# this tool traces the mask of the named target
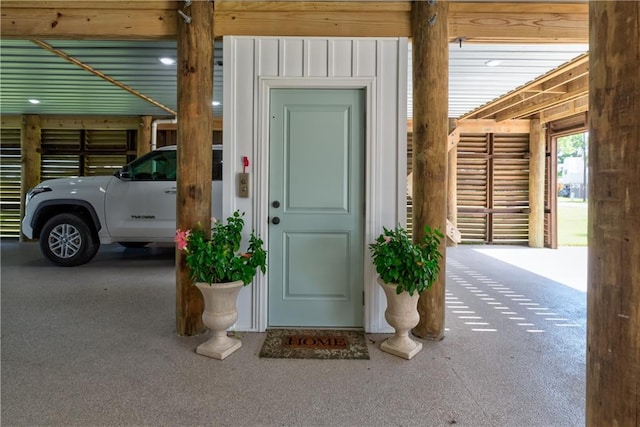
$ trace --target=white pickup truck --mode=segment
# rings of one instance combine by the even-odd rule
[[[176,146],[167,146],[146,154],[120,169],[112,176],[66,178],[47,180],[30,190],[26,197],[25,216],[22,221],[22,232],[28,239],[38,239],[41,251],[45,257],[54,263],[63,266],[76,266],[90,261],[98,251],[100,244],[118,242],[126,247],[142,247],[152,242],[173,242],[176,226]],[[221,218],[222,192],[222,146],[213,146],[212,189],[212,216]]]

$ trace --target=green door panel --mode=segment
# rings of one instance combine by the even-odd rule
[[[269,326],[360,327],[363,323],[364,204],[364,159],[365,91],[357,89],[275,89],[271,91],[270,110],[270,122],[269,243]],[[280,220],[274,224],[275,216]]]

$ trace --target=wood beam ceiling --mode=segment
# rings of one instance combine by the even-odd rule
[[[126,1],[122,0],[98,2],[61,0],[63,1],[2,1],[0,31],[1,37],[28,39],[34,38],[43,39],[105,40],[126,39],[175,39],[178,1]]]
[[[449,14],[449,39],[465,38],[467,42],[498,43],[517,43],[521,42],[536,43],[588,43],[588,2],[564,4],[543,2],[495,3],[479,3],[451,2]]]
[[[518,88],[498,99],[482,106],[460,118],[460,120],[475,119],[493,119],[499,122],[507,120],[526,118],[536,115],[545,122],[583,111],[589,105],[584,101],[589,89],[588,74],[589,69],[588,54],[583,54],[572,61],[551,71],[530,83]]]
[[[411,33],[410,23],[411,1],[357,1],[344,2],[282,1],[251,2],[219,0],[215,2],[214,30],[216,36],[231,35],[280,36],[408,37]],[[59,1],[2,1],[0,35],[9,38],[73,39],[175,39],[177,12],[185,3],[174,1],[138,1],[116,0],[105,2],[82,2],[63,0]],[[588,3],[510,3],[494,2],[490,3],[450,2],[448,37],[450,41],[461,39],[467,42],[497,42],[587,43],[588,39]]]
[[[215,5],[215,20],[214,31],[217,36],[227,35],[290,36],[370,37],[387,37],[410,36],[411,2],[331,2],[260,2],[218,1]]]

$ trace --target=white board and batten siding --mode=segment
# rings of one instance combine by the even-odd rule
[[[253,228],[264,241],[268,241],[268,121],[269,89],[286,87],[327,88],[364,88],[366,92],[366,207],[365,234],[366,254],[364,275],[365,303],[364,327],[367,332],[388,332],[392,330],[383,318],[386,305],[384,294],[375,280],[376,274],[370,259],[368,245],[382,232],[382,226],[392,227],[406,222],[406,190],[407,38],[357,39],[331,38],[264,38],[228,36],[224,38],[224,135],[224,175],[223,210],[225,218],[237,209],[245,213],[245,230]],[[240,331],[264,331],[268,325],[268,288],[267,277],[259,274],[251,285],[242,289],[238,301],[239,318],[234,328]],[[243,170],[242,156],[247,156],[251,164],[245,169],[250,175],[250,194],[248,198],[237,198],[237,174]]]

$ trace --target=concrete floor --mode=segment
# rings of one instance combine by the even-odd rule
[[[35,243],[1,242],[1,424],[7,426],[56,425],[164,425],[269,426],[274,425],[403,426],[584,426],[585,384],[585,292],[563,282],[562,275],[579,284],[586,281],[586,250],[556,251],[518,247],[485,247],[463,246],[448,249],[446,338],[440,342],[424,342],[424,350],[409,362],[378,350],[385,335],[368,335],[371,361],[259,359],[258,355],[265,334],[242,333],[243,348],[222,362],[194,354],[195,347],[207,337],[180,337],[175,334],[173,249],[159,248],[129,250],[106,244],[91,263],[77,268],[57,268],[42,260]],[[529,265],[534,257],[553,260],[537,267]],[[566,270],[572,265],[572,274],[553,275],[545,272]],[[520,268],[501,259],[521,261]]]

